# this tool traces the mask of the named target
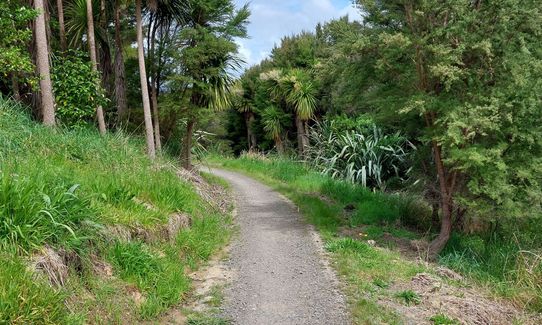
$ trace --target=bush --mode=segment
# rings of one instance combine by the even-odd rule
[[[56,115],[61,122],[69,126],[80,126],[85,124],[92,123],[95,115],[96,107],[107,105],[107,99],[102,87],[99,73],[92,70],[92,66],[86,55],[81,52],[75,51],[71,51],[65,56],[55,57],[52,74],[52,79],[57,107]]]
[[[311,144],[306,155],[309,163],[324,174],[336,178],[344,179],[352,183],[358,183],[365,187],[385,189],[388,184],[399,181],[405,181],[410,171],[410,156],[415,147],[400,134],[386,134],[374,124],[369,130],[365,125],[351,130],[341,131],[336,128],[333,121],[325,121],[315,125],[309,132]]]

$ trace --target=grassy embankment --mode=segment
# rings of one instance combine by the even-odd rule
[[[331,179],[290,160],[247,157],[236,159],[209,156],[208,163],[241,172],[264,182],[285,195],[298,205],[307,220],[319,230],[326,243],[327,250],[331,252],[338,271],[346,279],[348,294],[355,322],[359,324],[400,323],[400,316],[377,302],[383,295],[401,300],[417,300],[416,294],[410,291],[390,292],[389,287],[394,283],[407,281],[420,272],[433,272],[434,266],[417,263],[413,258],[406,258],[398,252],[397,242],[406,242],[424,237],[417,231],[410,231],[403,225],[412,225],[418,222],[430,222],[430,211],[418,200],[409,196],[375,193],[359,186]],[[529,274],[525,274],[525,269],[519,260],[518,248],[509,243],[482,240],[476,236],[456,235],[445,252],[441,256],[439,263],[460,272],[468,278],[467,287],[472,283],[498,298],[507,298],[521,308],[537,312],[542,310],[542,289],[540,265]],[[376,249],[367,244],[367,240],[374,240],[380,245],[391,249]],[[434,314],[432,322],[437,323],[448,318],[442,314]],[[475,254],[469,243],[477,239],[478,250],[485,253]],[[450,281],[453,286],[461,285]]]
[[[163,157],[153,164],[145,156],[142,143],[121,134],[110,134],[101,138],[96,131],[84,129],[72,131],[46,128],[32,121],[22,112],[24,108],[0,98],[0,265],[0,323],[26,324],[128,323],[155,318],[170,308],[181,303],[190,292],[191,282],[187,274],[207,259],[229,239],[230,218],[199,197],[191,183],[179,179],[172,163]]]

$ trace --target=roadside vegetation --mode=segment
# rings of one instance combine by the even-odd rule
[[[337,270],[345,282],[353,317],[357,324],[391,323],[401,324],[409,314],[399,308],[404,305],[415,307],[423,301],[428,302],[432,297],[420,297],[423,293],[418,282],[425,283],[417,277],[428,274],[436,278],[428,278],[437,284],[441,282],[455,289],[442,289],[442,297],[447,290],[456,290],[456,299],[468,301],[472,297],[460,298],[463,288],[476,287],[479,294],[476,298],[481,309],[488,308],[488,313],[496,313],[495,321],[531,324],[536,321],[518,311],[513,317],[498,320],[500,304],[507,310],[513,305],[518,310],[536,314],[541,312],[540,305],[542,291],[538,280],[542,273],[541,265],[526,264],[524,254],[531,254],[519,247],[512,233],[508,243],[505,239],[506,233],[499,233],[500,240],[486,241],[479,235],[458,234],[438,257],[435,264],[426,263],[428,243],[433,235],[429,228],[424,230],[420,225],[431,224],[431,207],[416,197],[404,192],[386,193],[372,191],[365,187],[325,175],[303,163],[280,157],[257,154],[246,154],[238,158],[210,155],[207,159],[209,164],[244,173],[262,181],[285,195],[298,206],[308,222],[314,225],[323,237],[326,249],[331,253]],[[424,320],[438,323],[449,316],[452,325],[455,318],[474,322],[467,311],[463,316],[461,309],[448,311],[455,314],[440,314],[429,309],[413,315],[412,321],[428,312]],[[391,300],[398,305],[382,304],[382,300]],[[489,298],[488,307],[479,301]],[[442,308],[443,313],[451,306],[444,304]],[[538,248],[530,246],[533,251]],[[423,304],[418,308],[425,309]]]
[[[227,213],[199,196],[193,184],[180,176],[170,159],[161,158],[153,163],[145,156],[143,144],[120,133],[100,137],[96,130],[86,128],[74,130],[47,128],[29,120],[24,107],[10,100],[0,99],[0,201],[0,261],[0,323],[22,324],[37,323],[123,323],[155,318],[165,311],[180,304],[189,294],[192,285],[187,273],[201,265],[228,240],[230,220]]]
[[[540,314],[542,310],[542,239],[540,235],[542,211],[542,133],[541,94],[542,66],[540,6],[536,1],[385,1],[353,0],[362,18],[344,17],[319,24],[312,30],[284,37],[267,58],[248,69],[238,81],[231,110],[225,113],[227,121],[219,138],[226,146],[209,147],[210,151],[239,159],[226,159],[223,165],[256,176],[289,195],[326,237],[342,237],[392,248],[410,258],[434,262],[465,275],[496,297],[505,299],[520,309]],[[352,278],[364,279],[353,257],[343,264]],[[397,288],[403,300],[415,301],[416,287]],[[423,318],[445,323],[457,321],[443,310],[441,317],[436,314]],[[424,306],[410,303],[409,309],[398,312],[405,315]],[[348,249],[352,256],[360,256],[356,249]],[[496,323],[480,316],[480,323]]]

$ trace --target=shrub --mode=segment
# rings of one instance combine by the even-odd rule
[[[99,105],[103,106],[108,102],[101,84],[99,73],[93,71],[92,66],[86,55],[81,52],[71,51],[65,56],[55,57],[53,68],[52,78],[57,106],[56,116],[66,125],[71,126],[80,126],[92,122],[95,115],[95,110]]]
[[[386,134],[374,124],[369,130],[364,126],[351,130],[341,131],[334,127],[334,121],[324,121],[315,125],[309,132],[311,144],[307,154],[309,163],[326,175],[336,178],[341,178],[353,183],[358,183],[363,186],[384,189],[387,184],[397,179],[401,181],[406,180],[410,171],[410,156],[415,147],[400,134]]]

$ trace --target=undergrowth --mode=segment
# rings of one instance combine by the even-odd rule
[[[118,132],[100,136],[96,130],[81,128],[71,130],[60,128],[51,129],[34,122],[25,113],[25,108],[11,101],[0,98],[0,221],[0,255],[3,265],[0,271],[0,323],[114,323],[118,320],[123,323],[153,318],[169,308],[180,303],[190,289],[190,282],[185,271],[196,268],[228,240],[229,219],[213,210],[199,197],[192,185],[177,176],[174,163],[162,157],[151,163],[145,155],[143,142]],[[57,264],[66,264],[69,270],[65,286],[52,288],[45,275],[36,280],[31,267],[33,261],[42,254],[45,247],[59,254]],[[146,236],[126,236],[112,237],[114,229],[144,234],[167,224],[170,217],[178,212],[191,217],[191,227],[182,230],[170,240],[160,237],[153,240],[145,240]],[[96,274],[96,264],[112,266],[113,275]],[[59,265],[47,265],[44,275]],[[142,296],[137,302],[130,296]]]

